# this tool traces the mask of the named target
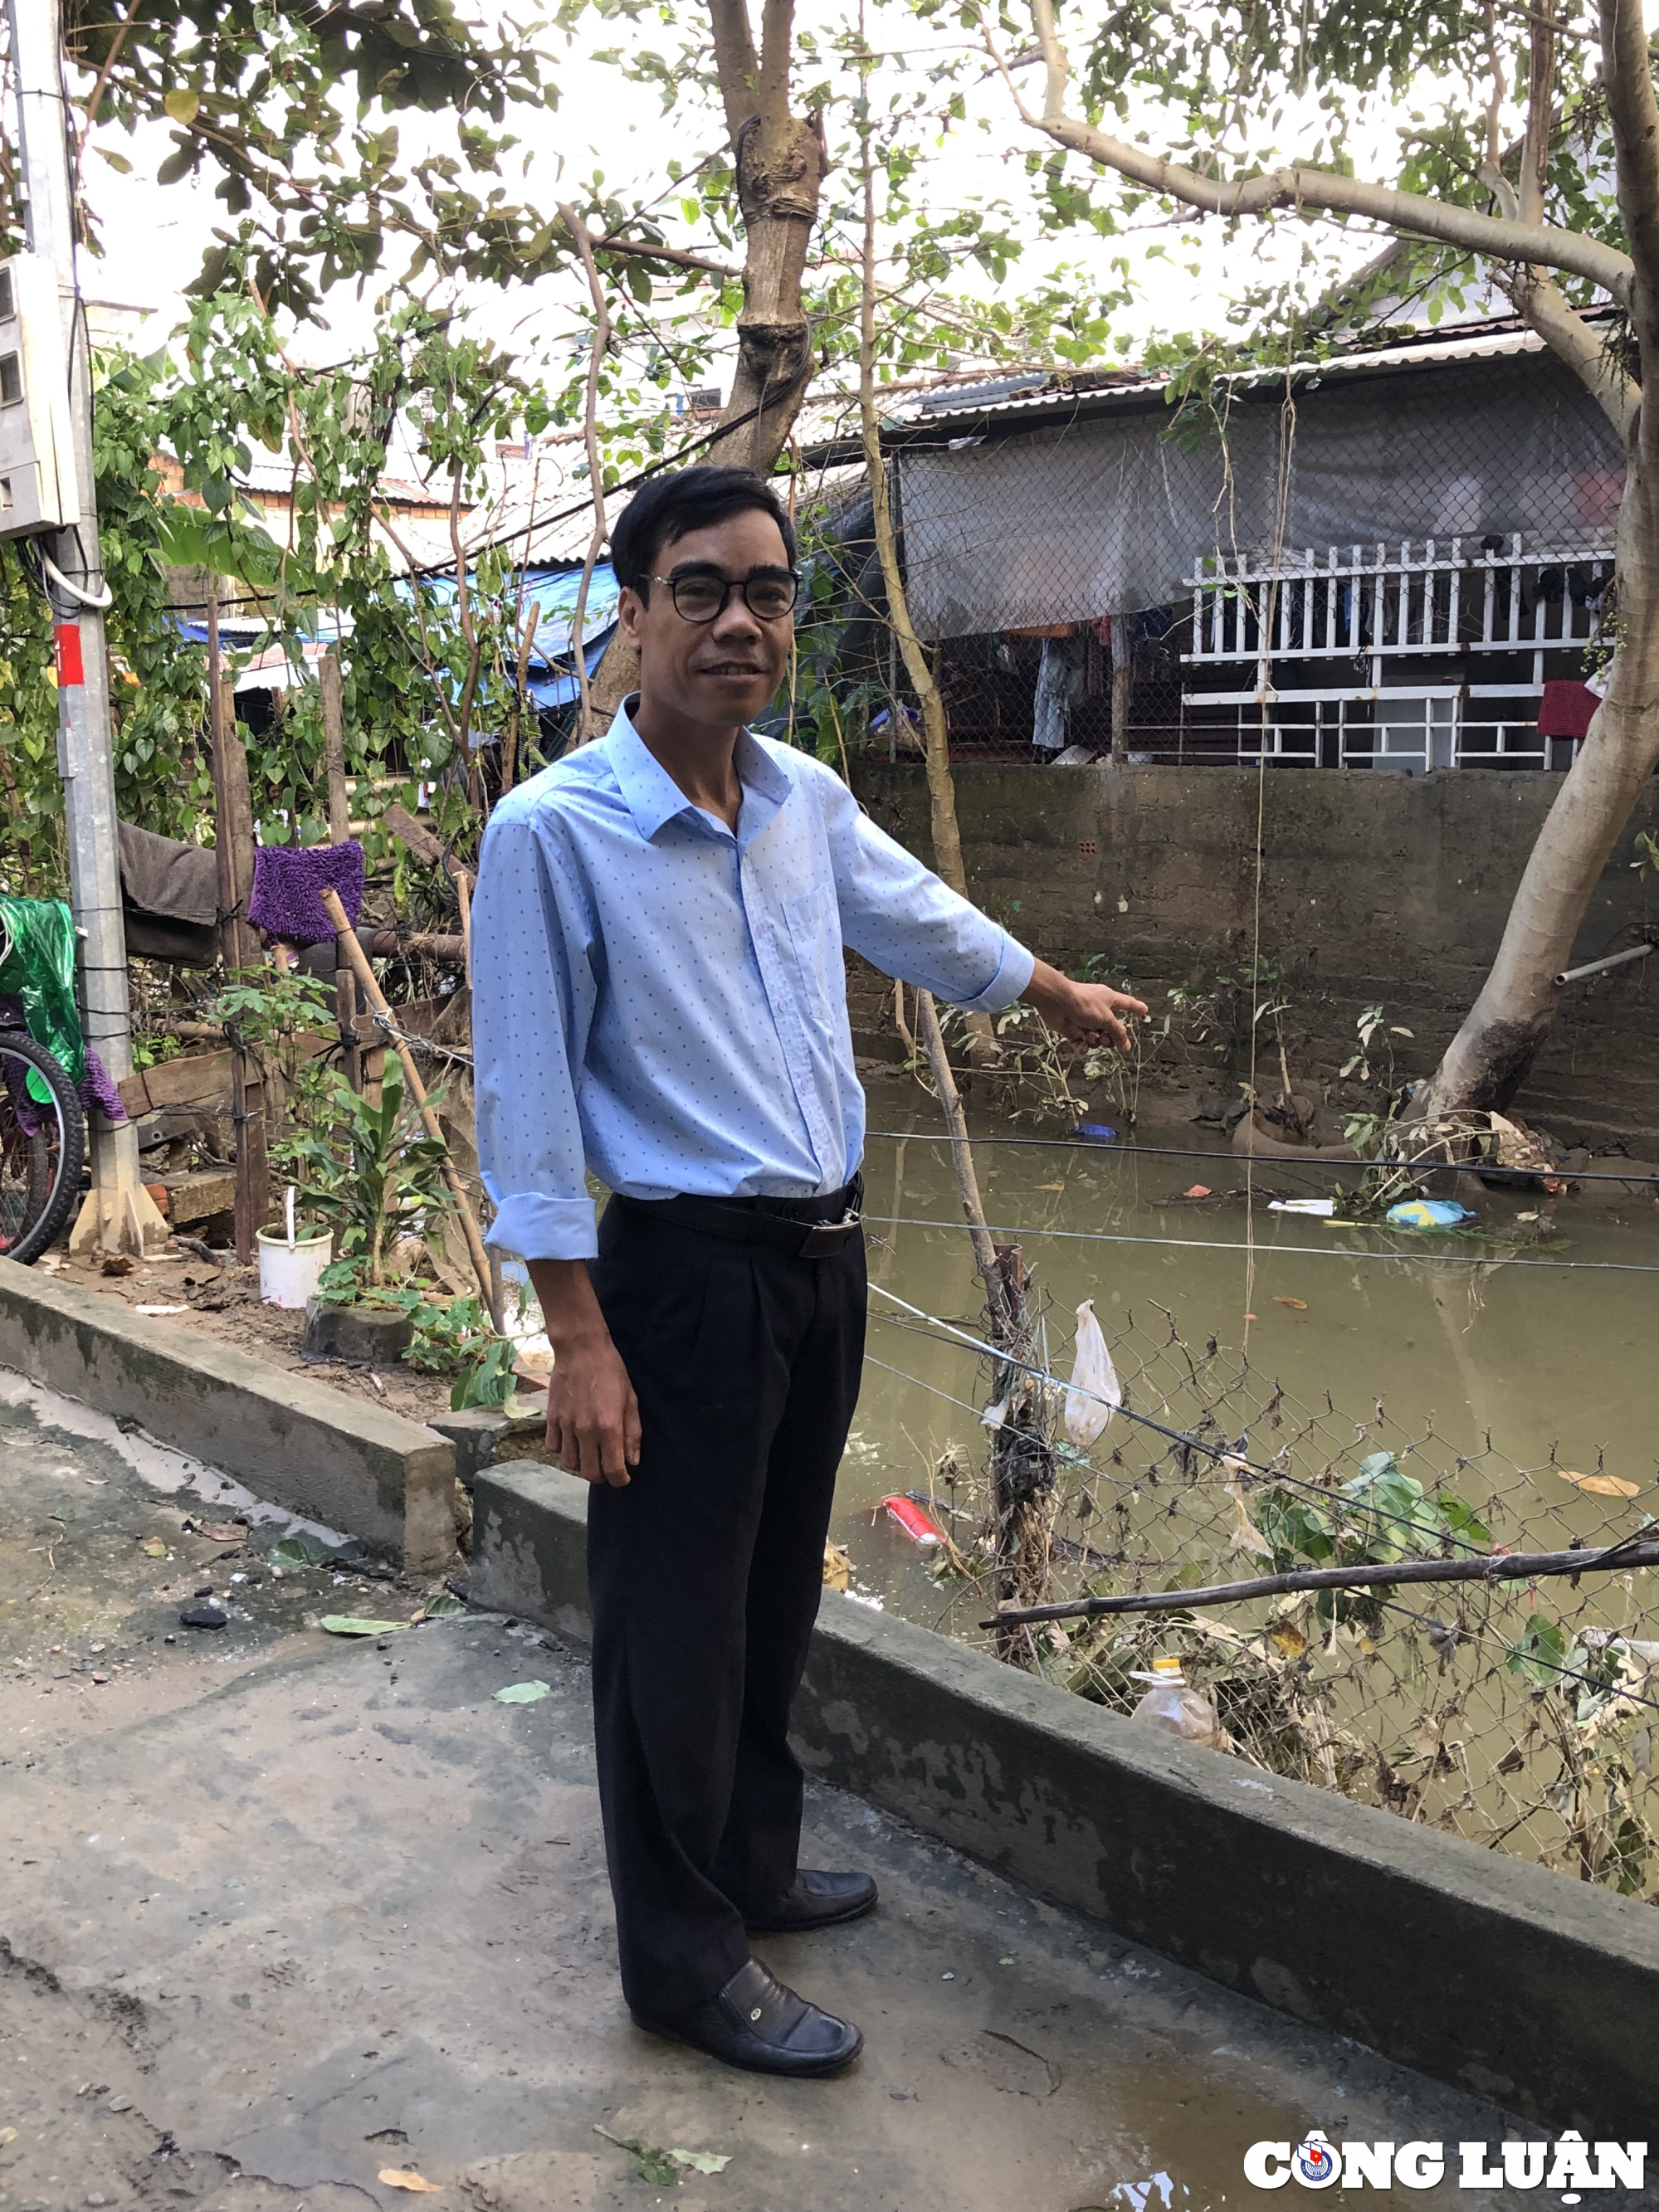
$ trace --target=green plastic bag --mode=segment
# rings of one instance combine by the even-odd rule
[[[28,1035],[60,1060],[73,1084],[79,1086],[86,1072],[85,1046],[75,994],[76,939],[71,913],[66,902],[0,896],[0,925],[3,925],[4,941],[0,949],[0,994],[20,998]],[[50,1095],[33,1073],[28,1079],[29,1094],[45,1104]]]

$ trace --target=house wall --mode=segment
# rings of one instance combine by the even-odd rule
[[[959,766],[955,776],[964,856],[974,897],[1043,957],[1068,968],[1097,953],[1132,978],[1161,1021],[1167,990],[1248,958],[1252,944],[1258,794],[1261,807],[1261,951],[1282,971],[1294,1077],[1332,1077],[1353,1048],[1358,1010],[1379,1000],[1413,1038],[1393,1040],[1402,1075],[1428,1073],[1483,981],[1535,835],[1564,778],[1555,774],[1467,770],[1420,776],[1289,769],[1132,768],[1104,763],[1086,769]],[[1526,1118],[1571,1142],[1626,1139],[1638,1152],[1659,1126],[1659,955],[1563,991],[1561,1012],[1518,1107]],[[1659,925],[1659,880],[1633,869],[1637,833],[1659,833],[1659,786],[1650,786],[1606,869],[1578,936],[1578,962],[1624,947],[1644,925]],[[881,827],[931,861],[927,789],[921,764],[863,762],[855,774],[859,795]],[[1180,1069],[1190,1076],[1219,1066],[1206,1045]]]

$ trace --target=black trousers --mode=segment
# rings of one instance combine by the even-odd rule
[[[593,1486],[588,1506],[588,1562],[599,1780],[625,1997],[635,2013],[653,2015],[713,1996],[750,1956],[742,1915],[781,1896],[796,1875],[804,1779],[786,1735],[822,1592],[823,1557],[836,1477],[858,1395],[865,1333],[866,1276],[861,1239],[817,1259],[733,1243],[614,1202],[606,1209],[591,1272],[601,1309],[640,1400],[641,1458],[628,1487]]]

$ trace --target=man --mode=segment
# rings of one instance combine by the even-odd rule
[[[561,1465],[586,1480],[599,1788],[625,1996],[638,2023],[756,2071],[828,2075],[857,2057],[860,2033],[780,1985],[749,1953],[749,1932],[804,1930],[858,1917],[877,1902],[869,1876],[798,1869],[803,1780],[786,1736],[818,1601],[834,1482],[860,1387],[866,1298],[858,1173],[865,1121],[845,1007],[843,945],[956,1005],[994,1011],[1023,997],[1078,1043],[1127,1042],[1119,1012],[1139,1004],[1048,969],[872,825],[832,770],[744,726],[771,702],[787,668],[797,584],[793,534],[773,494],[747,471],[702,467],[656,477],[635,495],[611,536],[623,632],[641,654],[641,687],[602,739],[557,762],[497,806],[484,842],[473,923],[477,1120],[484,1182],[497,1208],[491,1241],[526,1258],[555,1352],[546,1434]],[[597,1231],[585,1168],[614,1193]]]

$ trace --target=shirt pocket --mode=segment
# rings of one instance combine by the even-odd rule
[[[819,1016],[833,1015],[845,1007],[845,972],[838,904],[832,886],[820,885],[783,900],[782,908],[793,962],[806,1003]]]

